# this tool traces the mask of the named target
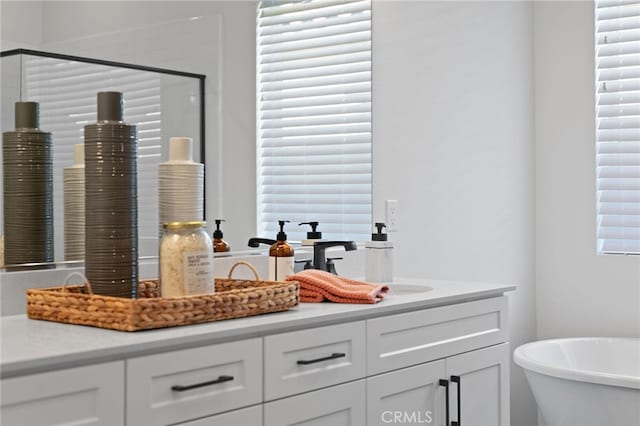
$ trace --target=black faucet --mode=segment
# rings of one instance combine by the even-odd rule
[[[328,266],[325,256],[325,250],[330,247],[337,246],[343,246],[347,252],[348,251],[356,250],[357,246],[355,242],[351,241],[322,241],[314,243],[314,254],[313,265],[315,269],[326,271],[333,273],[337,275],[335,271],[335,267],[331,261]]]
[[[248,244],[249,247],[256,248],[261,244],[269,245],[270,246],[276,243],[277,241],[272,239],[260,238],[255,237],[249,239]]]

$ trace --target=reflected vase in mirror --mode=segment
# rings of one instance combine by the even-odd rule
[[[76,144],[74,147],[74,164],[64,168],[63,175],[64,222],[64,257],[65,261],[80,261],[84,260],[85,242],[85,177],[84,154],[84,144]]]
[[[136,297],[138,278],[137,169],[137,134],[136,127],[123,122],[124,99],[121,92],[100,92],[97,96],[97,123],[85,126],[84,130],[85,144],[85,259],[86,275],[95,294],[132,298]]]
[[[15,102],[15,131],[3,132],[3,189],[4,245],[4,266],[28,263],[45,263],[54,261],[53,235],[53,166],[51,133],[40,131],[39,126],[39,104],[35,102]]]

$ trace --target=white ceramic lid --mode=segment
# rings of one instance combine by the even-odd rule
[[[186,137],[170,137],[169,154],[169,162],[186,162],[190,163],[193,162],[193,147],[192,138]]]

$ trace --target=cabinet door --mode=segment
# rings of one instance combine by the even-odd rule
[[[180,426],[262,426],[262,408],[261,404],[256,406],[250,407],[212,416],[197,420],[184,423],[180,423]]]
[[[440,380],[446,377],[445,360],[440,360],[380,375],[367,379],[367,425],[386,425],[390,424],[419,425],[429,424],[441,426],[445,421],[445,397],[446,387],[440,386]]]
[[[303,394],[264,404],[264,426],[285,426],[289,425],[304,426],[360,426],[365,425],[365,407],[366,401],[365,394],[366,388],[364,379],[353,382]]]
[[[108,426],[124,424],[124,361],[107,363],[67,369],[7,379],[1,381],[1,393],[0,424],[25,426],[30,425],[103,425]]]
[[[510,413],[509,406],[509,346],[507,342],[499,345],[477,350],[451,357],[446,359],[447,374],[452,382],[450,386],[450,397],[451,405],[450,410],[451,420],[465,426],[508,426]],[[455,383],[457,377],[460,383]]]

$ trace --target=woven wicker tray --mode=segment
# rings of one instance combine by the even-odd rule
[[[159,292],[157,280],[148,280],[140,282],[137,300],[93,294],[89,283],[82,285],[66,285],[59,287],[27,290],[27,314],[29,318],[73,324],[92,326],[123,331],[134,331],[194,324],[288,310],[299,303],[299,286],[297,282],[272,281],[260,280],[257,271],[247,262],[237,262],[231,269],[227,278],[215,278],[215,293],[211,294],[166,298],[156,297]],[[253,271],[256,280],[244,280],[230,278],[238,265],[245,265]]]

